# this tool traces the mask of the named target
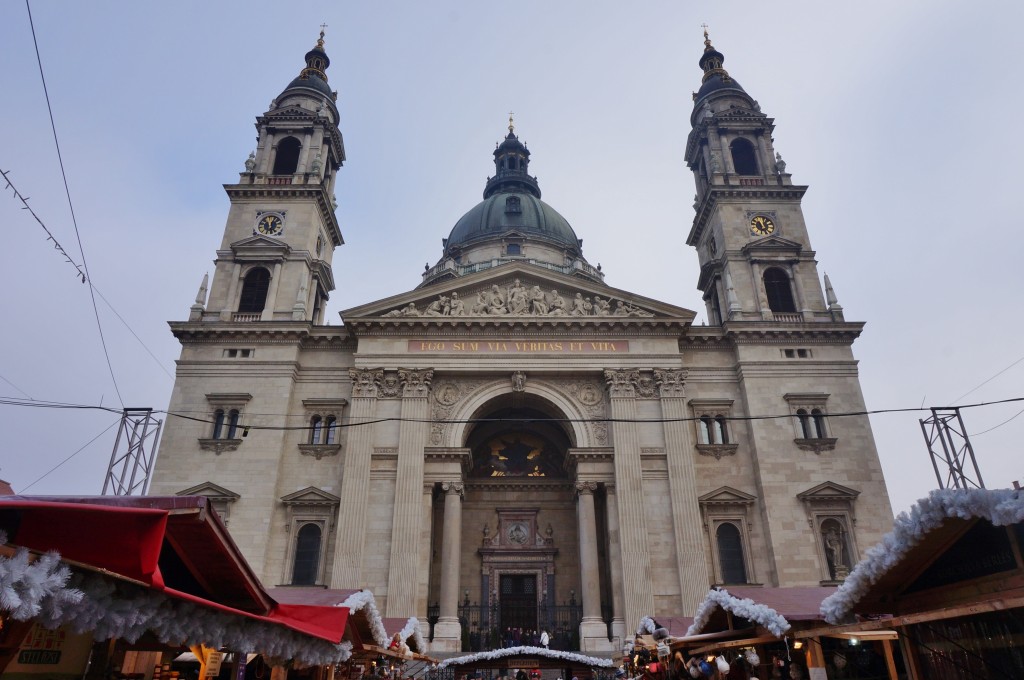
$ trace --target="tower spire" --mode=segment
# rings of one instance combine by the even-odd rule
[[[729,82],[731,79],[728,73],[723,67],[724,55],[716,50],[712,44],[709,36],[708,25],[702,23],[704,39],[704,51],[700,59],[699,64],[704,72],[702,83],[706,82],[711,78],[717,75],[725,82]]]

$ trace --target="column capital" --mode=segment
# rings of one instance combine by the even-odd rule
[[[349,368],[349,375],[352,381],[352,397],[358,397],[375,398],[377,396],[380,383],[383,378],[383,369]]]
[[[685,396],[684,384],[687,373],[686,369],[654,369],[654,377],[662,398],[681,398]]]
[[[442,490],[447,494],[453,494],[461,497],[464,493],[464,484],[460,481],[446,481],[441,483]]]
[[[606,383],[610,397],[615,398],[635,398],[636,394],[636,384],[639,382],[640,376],[638,369],[605,369],[604,374]]]
[[[597,482],[593,481],[577,481],[575,484],[575,489],[578,495],[591,495],[597,490]]]
[[[604,487],[606,495],[615,495],[617,491],[615,483],[609,482],[605,482]]]
[[[398,368],[399,379],[403,388],[403,397],[416,397],[425,398],[429,393],[434,371],[433,369],[408,369]]]

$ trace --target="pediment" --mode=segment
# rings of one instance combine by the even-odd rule
[[[830,481],[827,481],[802,492],[796,495],[801,501],[824,501],[840,499],[845,500],[854,500],[860,495],[859,491],[850,488]]]
[[[588,322],[613,320],[622,322],[671,321],[682,324],[690,324],[696,315],[693,311],[583,279],[551,271],[537,265],[524,262],[495,267],[467,276],[455,278],[341,312],[345,323],[372,319],[384,323],[416,321],[432,323],[487,322],[496,324],[541,320],[549,322],[565,321]]]
[[[304,117],[313,118],[316,113],[298,106],[286,106],[278,108],[265,114],[266,119]]]
[[[252,251],[264,251],[271,250],[275,252],[288,252],[292,249],[283,241],[262,235],[257,234],[234,242],[230,244],[230,248],[237,254]]]
[[[760,252],[774,252],[783,251],[796,253],[800,253],[804,247],[800,243],[775,235],[773,235],[747,244],[740,250],[746,254],[752,254]]]
[[[175,493],[179,496],[204,496],[213,500],[233,501],[239,499],[240,495],[212,482],[207,481],[203,483]]]
[[[731,487],[727,486],[722,487],[703,495],[698,498],[699,503],[711,505],[716,504],[753,504],[756,500],[756,496],[751,495]]]
[[[280,501],[286,505],[337,505],[340,501],[339,497],[322,490],[316,487],[310,486],[282,497]]]

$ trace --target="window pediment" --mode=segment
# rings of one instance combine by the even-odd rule
[[[326,506],[337,506],[340,502],[340,498],[328,492],[322,490],[316,487],[310,486],[282,497],[280,499],[283,504],[291,508],[303,507]]]

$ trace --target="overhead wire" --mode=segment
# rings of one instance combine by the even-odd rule
[[[80,251],[85,278],[89,288],[91,301],[103,351],[108,367],[115,391],[123,408],[124,404],[116,378],[103,332],[94,289],[89,272],[81,236],[76,218],[55,124],[51,103],[48,92],[29,0],[26,0],[26,4],[35,51],[56,149],[72,221]]]
[[[22,394],[26,396],[28,399],[33,400],[33,397],[2,375],[0,375],[0,380],[2,380]]]
[[[976,391],[986,384],[990,382],[1018,364],[1024,361],[1024,356],[1022,356],[992,376],[962,395],[953,400],[955,402],[960,400]]]
[[[25,493],[37,483],[41,481],[54,472],[81,452],[120,422],[120,418],[114,421],[99,433],[84,444],[78,449],[35,480],[19,491],[19,493]]]

